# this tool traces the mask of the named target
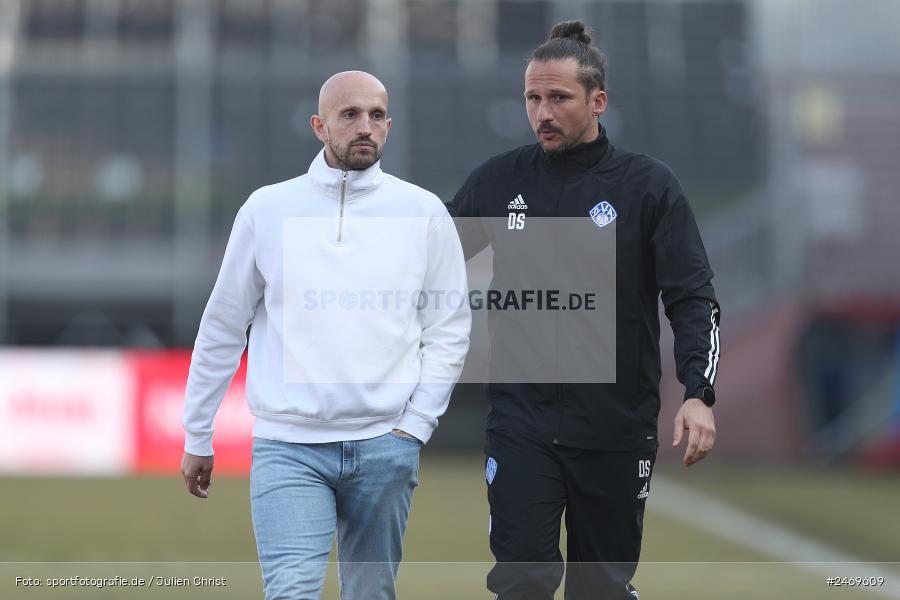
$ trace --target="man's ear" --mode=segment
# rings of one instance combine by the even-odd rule
[[[327,143],[328,139],[328,135],[323,118],[318,115],[312,115],[310,118],[310,125],[314,133],[319,140],[324,143]]]
[[[598,89],[592,92],[591,99],[592,111],[595,117],[600,117],[606,110],[608,102],[608,98],[606,92]]]
[[[388,117],[386,120],[386,132],[385,136],[387,137],[387,135],[390,131],[392,124],[392,118]]]

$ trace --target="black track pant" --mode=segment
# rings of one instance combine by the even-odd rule
[[[485,448],[491,521],[490,546],[497,562],[487,577],[487,588],[497,594],[499,600],[551,600],[562,579],[563,567],[559,545],[561,516],[565,511],[568,567],[565,592],[566,600],[634,600],[625,589],[636,571],[640,553],[644,511],[652,468],[657,452],[612,452],[560,447],[519,432],[489,430]]]

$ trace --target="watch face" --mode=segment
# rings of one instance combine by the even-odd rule
[[[702,399],[704,403],[708,406],[712,406],[715,402],[715,394],[712,388],[708,387],[704,389]]]

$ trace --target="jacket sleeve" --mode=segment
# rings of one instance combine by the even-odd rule
[[[477,195],[477,178],[473,172],[447,206],[448,211],[453,218],[457,229],[459,239],[463,249],[466,261],[476,255],[490,243],[482,222],[482,218]]]
[[[685,398],[702,398],[706,389],[712,389],[716,378],[720,353],[719,342],[720,310],[711,281],[713,275],[693,213],[677,179],[671,176],[663,192],[659,209],[662,213],[651,238],[655,263],[656,283],[674,334],[674,349],[677,377],[685,387]]]
[[[192,355],[186,390],[182,422],[185,432],[185,452],[201,456],[212,455],[213,420],[237,368],[247,342],[247,330],[254,316],[256,307],[263,295],[264,281],[256,266],[253,231],[243,209],[237,215],[226,249],[222,265],[215,285],[202,316]]]
[[[421,368],[418,383],[409,400],[405,411],[396,427],[427,443],[438,423],[438,419],[447,409],[451,392],[461,373],[468,348],[471,323],[465,262],[457,232],[449,215],[445,212],[432,223],[429,233],[427,251],[427,268],[423,288],[426,300],[419,305],[418,317],[422,328],[421,341]]]

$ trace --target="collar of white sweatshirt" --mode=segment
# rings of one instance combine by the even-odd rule
[[[214,417],[245,348],[249,344],[246,392],[256,437],[298,443],[317,443],[366,439],[399,428],[425,442],[430,438],[462,369],[471,327],[464,258],[456,230],[443,204],[435,195],[383,172],[378,163],[363,171],[343,171],[329,167],[321,151],[305,175],[255,191],[237,214],[214,289],[202,317],[192,357],[183,416],[187,453],[211,455]]]
[[[346,175],[350,193],[355,196],[368,193],[377,189],[384,183],[387,176],[381,169],[379,160],[370,168],[359,171],[344,171],[329,166],[325,159],[325,151],[321,150],[312,162],[308,171],[308,176],[315,186],[321,189],[329,197],[339,201],[339,195],[343,179]]]

